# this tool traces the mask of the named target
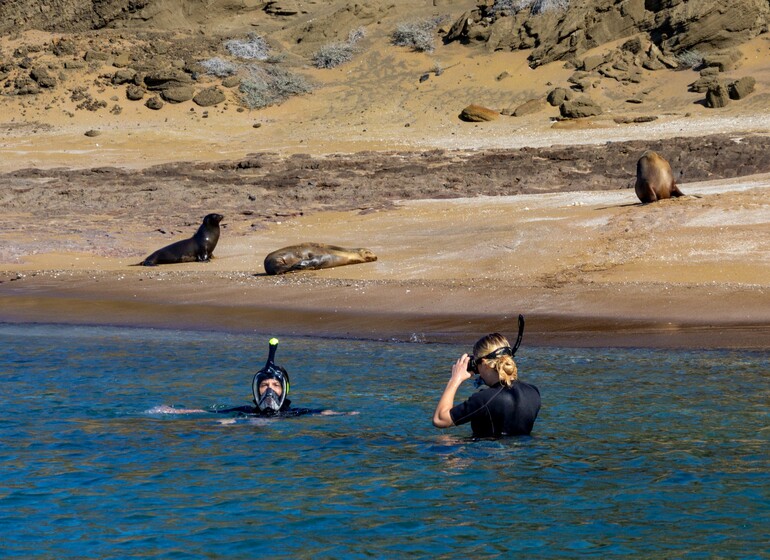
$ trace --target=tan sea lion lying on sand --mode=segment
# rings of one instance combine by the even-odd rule
[[[292,271],[307,270],[313,270],[376,261],[378,257],[371,251],[364,248],[347,249],[342,247],[320,243],[308,243],[285,247],[270,253],[265,257],[264,264],[265,272],[270,275],[281,274]]]
[[[635,187],[635,192],[642,203],[654,202],[658,200],[684,196],[682,192],[677,188],[669,162],[654,151],[646,150],[637,163],[637,173]]]

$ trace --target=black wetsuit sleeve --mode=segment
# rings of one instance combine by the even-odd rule
[[[461,425],[470,421],[475,413],[483,407],[485,403],[483,399],[479,398],[480,393],[476,393],[464,402],[457,405],[450,409],[450,417],[455,425]]]
[[[319,414],[324,411],[321,409],[297,408],[291,408],[281,412],[281,416],[299,416],[311,414]]]
[[[256,407],[252,406],[245,405],[245,406],[221,409],[210,410],[210,412],[218,413],[220,414],[233,413],[254,414],[258,414],[258,410]]]

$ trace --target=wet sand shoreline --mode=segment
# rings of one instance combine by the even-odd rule
[[[706,307],[692,308],[698,298],[687,292],[644,304],[638,290],[635,296],[627,289],[609,295],[601,288],[546,293],[532,288],[501,296],[511,300],[504,315],[494,309],[501,295],[494,290],[373,284],[356,282],[363,294],[351,298],[349,282],[307,282],[286,286],[244,279],[235,287],[226,279],[187,279],[182,290],[166,287],[151,294],[128,288],[123,281],[86,274],[91,280],[76,275],[63,283],[24,278],[25,286],[10,286],[21,281],[0,283],[0,323],[49,323],[67,325],[112,326],[250,333],[265,335],[377,340],[422,343],[469,343],[482,332],[516,333],[518,311],[526,316],[525,342],[534,346],[718,349],[747,349],[766,350],[770,344],[770,312],[760,290],[713,290]],[[454,310],[442,302],[456,303]]]

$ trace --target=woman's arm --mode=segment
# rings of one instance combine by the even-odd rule
[[[439,401],[433,416],[433,425],[438,428],[447,428],[454,425],[451,417],[450,412],[454,404],[454,398],[457,390],[463,382],[471,378],[471,374],[467,370],[469,358],[468,354],[463,354],[457,361],[452,368],[452,374]]]

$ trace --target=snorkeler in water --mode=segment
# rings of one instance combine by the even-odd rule
[[[247,405],[230,408],[209,410],[210,412],[223,413],[239,413],[263,417],[282,416],[298,416],[306,414],[336,414],[332,411],[303,408],[291,408],[291,401],[287,398],[290,390],[289,376],[287,370],[281,366],[276,364],[274,360],[278,343],[278,338],[271,338],[269,342],[269,353],[266,365],[255,374],[252,382],[253,406]]]
[[[498,333],[487,334],[476,342],[471,357],[464,353],[453,366],[451,376],[434,412],[433,425],[438,428],[445,428],[470,422],[474,437],[498,437],[512,435],[530,435],[541,406],[540,392],[536,386],[521,381],[518,377],[518,370],[513,358],[520,344],[524,327],[524,317],[520,315],[518,338],[513,348],[504,336]],[[462,383],[475,375],[479,375],[477,386],[486,385],[485,389],[477,392],[464,402],[454,405],[455,394]]]
[[[292,408],[291,401],[287,398],[290,390],[289,376],[286,369],[276,364],[274,360],[278,342],[278,338],[271,338],[269,342],[269,353],[266,365],[254,375],[252,382],[253,405],[247,405],[225,408],[189,409],[164,406],[155,409],[156,412],[174,414],[211,413],[224,414],[233,413],[238,415],[255,416],[263,418],[299,416],[308,414],[331,415],[354,415],[358,412],[344,413],[326,409]]]

